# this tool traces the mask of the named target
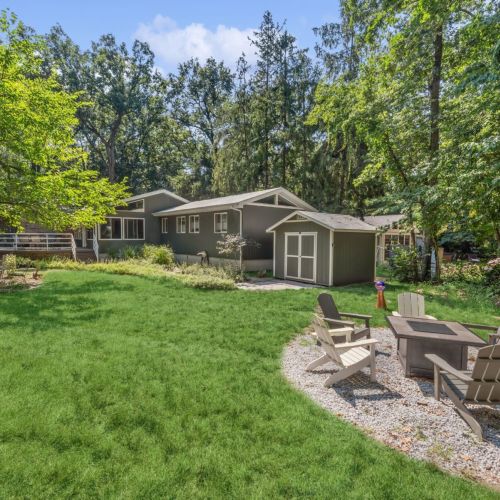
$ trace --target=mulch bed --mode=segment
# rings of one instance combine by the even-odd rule
[[[40,275],[33,277],[33,273],[31,272],[22,275],[17,275],[0,278],[0,292],[9,292],[32,289],[37,287],[41,285],[42,280]]]

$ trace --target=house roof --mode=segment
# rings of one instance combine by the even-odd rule
[[[342,214],[334,214],[306,211],[295,211],[266,230],[269,232],[273,231],[277,227],[288,220],[297,215],[316,223],[330,230],[337,231],[366,232],[371,233],[376,233],[376,228],[373,226],[355,217]]]
[[[394,214],[392,215],[385,215],[365,216],[364,221],[369,224],[378,228],[391,227],[393,224],[398,222],[405,218],[404,214]]]
[[[257,191],[209,199],[190,202],[180,206],[167,209],[156,212],[152,215],[159,216],[163,216],[176,214],[232,208],[240,208],[247,203],[256,202],[271,195],[277,194],[282,196],[300,208],[304,208],[312,211],[316,209],[308,204],[284,188],[272,188],[265,190]],[[278,206],[269,204],[269,207]]]
[[[136,201],[147,197],[154,196],[159,194],[163,194],[167,195],[184,203],[188,203],[190,201],[174,193],[165,189],[159,189],[154,191],[148,192],[141,194],[135,195],[127,198],[123,201],[129,202]]]

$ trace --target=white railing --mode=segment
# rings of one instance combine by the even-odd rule
[[[39,251],[43,252],[58,251],[63,251],[67,250],[71,252],[76,259],[76,247],[72,233],[0,233],[0,251]]]

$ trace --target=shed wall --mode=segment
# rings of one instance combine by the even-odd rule
[[[333,285],[341,285],[373,281],[375,278],[375,234],[369,233],[342,232],[334,231],[333,259],[334,263],[333,274]]]

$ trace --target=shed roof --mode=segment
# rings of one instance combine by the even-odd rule
[[[314,208],[287,190],[281,187],[264,190],[251,192],[209,199],[190,202],[180,206],[167,209],[156,212],[152,215],[161,216],[215,209],[232,208],[239,208],[246,203],[255,202],[261,199],[274,194],[278,194],[283,196],[295,204],[300,208],[306,208],[314,211]],[[269,207],[277,206],[269,204]]]
[[[398,222],[405,218],[404,214],[393,214],[391,215],[383,215],[365,216],[364,219],[365,222],[378,228],[391,227],[393,224]]]
[[[323,226],[330,230],[337,231],[366,232],[375,233],[377,228],[355,217],[342,214],[335,214],[307,211],[296,211],[278,222],[266,230],[268,231],[272,231],[281,224],[296,216],[299,216]]]

